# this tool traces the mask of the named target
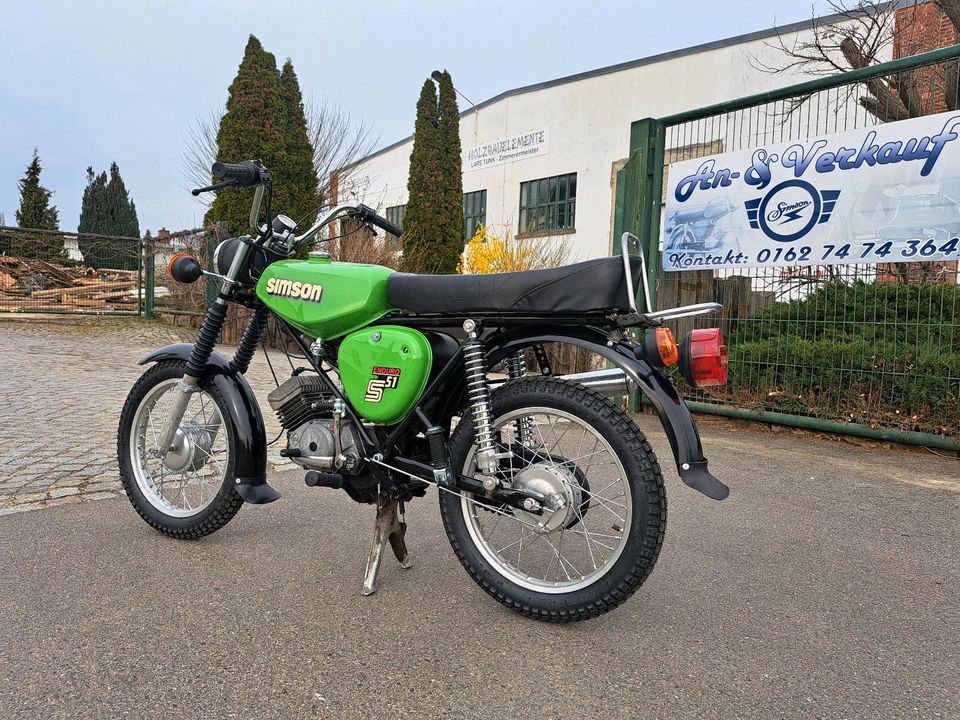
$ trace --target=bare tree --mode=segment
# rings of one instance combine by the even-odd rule
[[[353,174],[358,172],[363,166],[362,159],[372,151],[379,139],[365,122],[354,123],[349,115],[336,106],[325,102],[319,103],[310,102],[305,104],[308,134],[313,150],[313,165],[318,178],[318,206],[330,197],[331,176],[337,175],[341,185]],[[190,187],[205,186],[211,182],[210,169],[217,156],[218,149],[217,134],[224,111],[223,107],[205,116],[199,116],[190,128],[184,148],[181,152],[182,177]],[[208,204],[213,201],[211,196],[200,196],[200,200]]]
[[[755,68],[774,74],[799,71],[814,75],[831,75],[876,64],[892,47],[901,56],[908,56],[924,50],[910,31],[922,21],[923,7],[908,0],[898,0],[877,4],[864,0],[830,0],[829,4],[836,15],[832,17],[812,19],[812,37],[800,34],[785,37],[779,32],[768,46],[778,50],[785,62],[771,65],[754,57],[750,60]],[[857,102],[882,122],[899,120],[931,114],[942,104],[949,110],[958,109],[958,64],[953,62],[930,68],[920,68],[890,76],[870,79],[863,84],[867,93],[861,94],[860,86],[850,86],[850,92],[859,96]],[[955,35],[960,37],[960,0],[932,0],[953,26]],[[790,109],[794,109],[808,99],[801,97],[793,101]]]
[[[329,198],[331,179],[335,174],[341,187],[347,184],[352,176],[358,174],[364,165],[363,159],[371,153],[380,138],[372,133],[372,128],[363,122],[354,124],[349,116],[338,107],[325,102],[317,103],[310,101],[306,106],[308,132],[314,151],[313,163],[319,179],[321,198]]]

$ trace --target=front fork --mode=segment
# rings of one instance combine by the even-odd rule
[[[192,394],[200,391],[200,382],[226,318],[228,303],[233,283],[227,279],[214,303],[208,310],[198,336],[188,360],[185,374],[176,384],[170,409],[161,431],[160,440],[161,460],[174,448],[174,441]],[[267,309],[259,305],[254,317],[246,329],[231,363],[242,375],[247,370],[268,319]],[[217,412],[212,420],[205,428],[212,444],[223,420]],[[228,278],[233,277],[237,263],[236,258]],[[238,252],[238,257],[246,253]]]
[[[185,374],[177,384],[170,412],[161,431],[160,445],[163,459],[171,448],[191,395],[199,390],[200,382],[226,318],[228,304],[241,271],[246,265],[250,246],[243,242],[236,252],[215,301],[208,310],[188,361]],[[241,373],[245,373],[254,352],[261,333],[266,324],[266,309],[258,308],[256,316],[246,330],[232,362],[233,366]],[[251,212],[251,226],[255,226],[263,189],[259,185]],[[219,421],[211,432],[211,441],[219,429]]]

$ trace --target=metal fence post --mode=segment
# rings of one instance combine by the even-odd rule
[[[630,141],[631,158],[636,153],[642,153],[641,178],[637,208],[637,230],[633,232],[640,238],[647,265],[652,307],[648,310],[655,310],[657,305],[657,281],[660,258],[659,249],[664,158],[665,126],[661,121],[651,118],[647,118],[632,123]]]
[[[154,243],[153,238],[149,235],[143,239],[144,274],[145,284],[144,311],[145,317],[152,318],[154,313],[155,291],[155,266]]]
[[[647,281],[650,288],[651,307],[643,310],[648,311],[656,310],[656,284],[659,261],[660,212],[662,190],[665,128],[663,124],[657,120],[650,118],[632,123],[631,129],[630,155],[624,166],[617,174],[614,223],[613,254],[621,252],[620,238],[623,232],[631,232],[639,238],[648,269]],[[632,411],[639,408],[639,396],[635,394],[629,398],[628,406]]]

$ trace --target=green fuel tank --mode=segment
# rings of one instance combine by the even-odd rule
[[[387,279],[394,271],[383,266],[332,261],[322,257],[311,257],[305,260],[280,260],[269,265],[263,272],[256,286],[256,294],[270,309],[307,336],[326,340],[335,339],[374,322],[392,310],[387,301]]]

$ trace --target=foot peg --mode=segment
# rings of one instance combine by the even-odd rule
[[[312,487],[326,487],[334,489],[343,489],[344,485],[344,480],[342,474],[325,473],[314,471],[308,471],[305,476],[305,485]]]
[[[374,537],[367,563],[362,592],[366,596],[373,594],[377,589],[378,575],[386,543],[389,543],[402,568],[407,569],[411,567],[405,541],[405,535],[407,524],[400,519],[400,502],[395,499],[381,497],[377,503]]]

